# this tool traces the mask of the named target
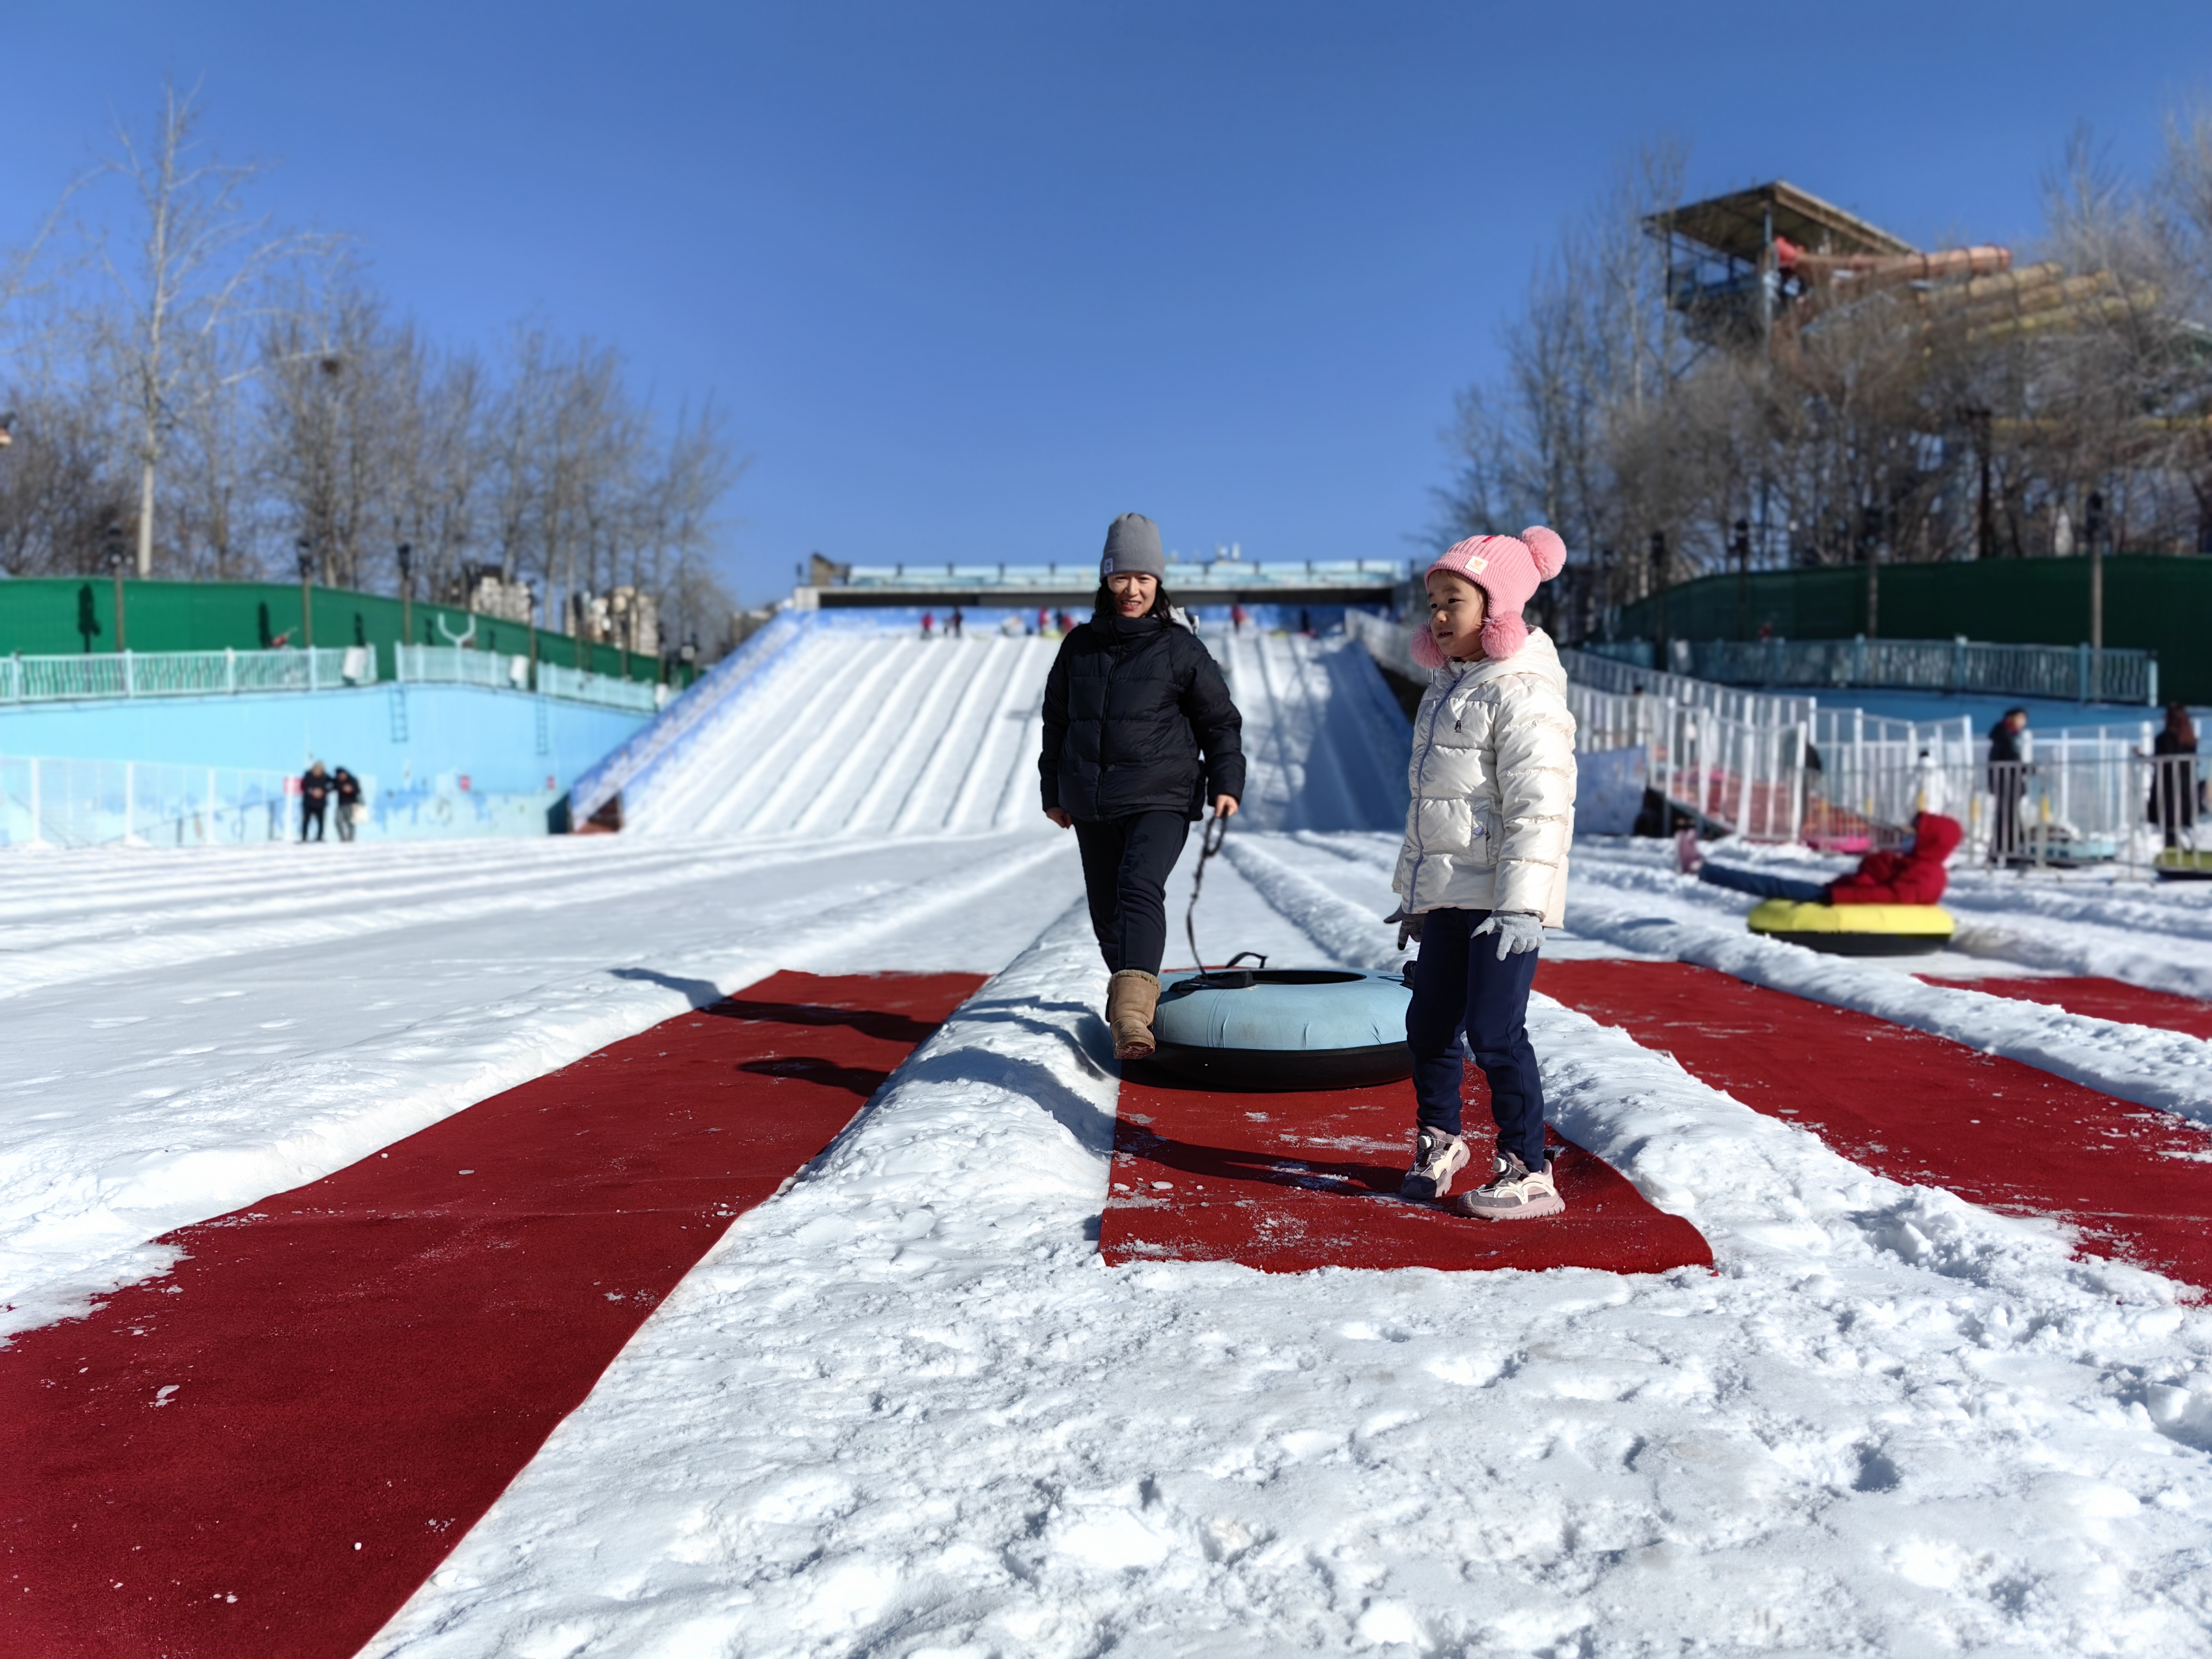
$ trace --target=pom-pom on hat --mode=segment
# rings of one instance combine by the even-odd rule
[[[1481,588],[1486,599],[1486,619],[1479,639],[1486,659],[1510,659],[1527,643],[1527,628],[1521,611],[1541,582],[1556,575],[1564,567],[1566,550],[1563,540],[1551,529],[1538,525],[1524,531],[1519,538],[1495,535],[1474,537],[1457,543],[1431,565],[1423,578],[1441,569],[1461,576]],[[1414,660],[1425,668],[1441,667],[1445,659],[1431,633],[1425,627],[1416,631],[1410,644]]]

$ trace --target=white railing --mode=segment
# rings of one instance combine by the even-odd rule
[[[298,780],[281,772],[134,762],[0,757],[0,847],[81,848],[118,844],[160,846],[232,845],[289,840]]]
[[[1571,679],[1606,692],[1631,696],[1654,697],[1681,705],[1705,709],[1725,719],[1762,727],[1805,724],[1812,720],[1818,699],[1810,696],[1750,691],[1705,679],[1638,666],[1632,663],[1565,648],[1559,653]]]
[[[550,664],[541,660],[537,666],[537,689],[545,696],[651,714],[665,702],[668,689],[665,685],[630,680]]]
[[[1678,807],[1756,840],[1796,840],[1802,825],[1805,738],[1814,705],[1813,699],[1750,693],[1570,652],[1560,653],[1569,675],[1568,702],[1577,722],[1577,747],[1585,753],[1642,745],[1648,750],[1650,786]],[[1410,657],[1411,628],[1368,615],[1347,611],[1346,628],[1382,665],[1408,678],[1426,679],[1428,672]]]
[[[1795,841],[1802,833],[1806,799],[1806,726],[1798,721],[1757,722],[1728,716],[1692,703],[1601,690],[1570,681],[1567,703],[1577,721],[1577,748],[1585,753],[1641,745],[1647,750],[1649,786],[1675,807],[1755,841]]]
[[[2158,702],[2158,664],[2147,651],[2045,645],[1973,642],[1961,637],[1949,641],[1877,640],[1863,637],[1835,641],[1672,641],[1676,657],[1687,653],[1691,672],[1703,679],[1743,685],[1899,688],[2046,697],[2058,700],[2151,704]]]
[[[667,702],[667,687],[538,660],[534,673],[531,658],[445,646],[399,645],[394,647],[398,679],[408,683],[460,684],[503,690],[535,690],[547,696],[649,714]]]
[[[1076,588],[1088,591],[1098,580],[1095,560],[1064,564],[995,564],[947,562],[848,566],[843,585],[852,588],[936,591],[971,588],[986,597],[994,590],[1028,592]],[[1172,592],[1182,586],[1354,586],[1370,589],[1401,581],[1407,572],[1405,561],[1378,559],[1267,561],[1239,559],[1168,561],[1165,584]]]
[[[2053,862],[2110,859],[2140,862],[2139,840],[2146,823],[2153,726],[2148,722],[2021,734],[2022,763],[1990,765],[1988,738],[1970,718],[1917,723],[1873,716],[1856,709],[1822,709],[1815,724],[1808,776],[1820,806],[1809,817],[1807,840],[1846,851],[1883,842],[1924,809],[1955,817],[1966,828],[1968,851],[1978,858],[2007,843],[2014,817],[1999,807],[2001,781],[2026,799],[2026,821],[2039,826],[2045,854]]]
[[[2061,865],[2112,860],[2144,866],[2159,849],[2164,830],[2150,824],[2153,726],[2146,721],[2022,735],[2024,762],[2012,769],[1990,768],[1988,738],[1969,717],[1922,723],[1870,714],[1856,708],[1822,708],[1812,696],[1757,694],[1584,652],[1562,651],[1581,750],[1645,747],[1650,787],[1674,805],[1753,838],[1794,841],[1838,852],[1861,852],[1900,841],[1920,810],[1954,817],[1966,830],[1966,856]],[[1407,654],[1408,628],[1352,614],[1346,624],[1382,665],[1408,677],[1426,678]],[[2083,653],[2036,647],[1998,647],[1991,652],[2068,656],[2079,669]],[[1910,662],[1901,649],[1890,664]]]
[[[531,684],[531,659],[526,656],[478,651],[457,647],[401,644],[394,647],[396,678],[405,683],[463,684],[495,689],[527,690]]]
[[[11,656],[0,659],[0,703],[319,690],[375,683],[376,652],[368,647],[302,650],[92,653],[72,656]]]

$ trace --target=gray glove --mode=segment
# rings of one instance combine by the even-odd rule
[[[1510,911],[1493,911],[1486,921],[1473,931],[1473,937],[1496,934],[1498,940],[1496,960],[1504,961],[1509,955],[1537,951],[1541,942],[1543,930],[1540,917],[1526,913]]]
[[[1392,914],[1383,919],[1384,926],[1398,925],[1397,949],[1403,951],[1410,940],[1417,943],[1420,940],[1424,919],[1421,915],[1407,914],[1402,902]]]

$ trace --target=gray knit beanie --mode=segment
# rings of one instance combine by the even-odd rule
[[[1139,514],[1125,514],[1116,518],[1109,526],[1100,568],[1102,578],[1116,574],[1148,574],[1163,581],[1167,573],[1160,536],[1154,522]]]

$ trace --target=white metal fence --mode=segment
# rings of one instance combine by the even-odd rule
[[[632,681],[542,662],[537,665],[537,688],[543,695],[649,714],[665,705],[671,689],[664,684]]]
[[[0,703],[319,690],[375,684],[378,677],[376,649],[360,646],[305,650],[92,653],[72,656],[0,656]],[[667,687],[538,662],[534,673],[530,658],[452,647],[400,644],[393,647],[398,679],[406,683],[469,684],[503,690],[532,690],[560,699],[650,713],[669,699]]]
[[[0,659],[0,702],[11,702],[318,690],[374,683],[377,677],[374,650],[356,647],[309,650],[90,653],[75,656],[11,656]]]
[[[1560,653],[1569,675],[1568,703],[1577,722],[1577,749],[1587,753],[1642,745],[1648,750],[1650,786],[1677,806],[1754,840],[1795,840],[1801,835],[1806,796],[1803,769],[1808,726],[1816,705],[1811,698],[1748,692],[1570,652]],[[1346,628],[1384,665],[1417,680],[1428,676],[1410,657],[1411,628],[1370,616],[1347,611]]]
[[[1588,653],[1563,649],[1559,657],[1571,680],[1598,690],[1623,696],[1657,698],[1669,702],[1705,709],[1723,718],[1763,727],[1809,723],[1817,707],[1817,698],[1806,696],[1748,690],[1705,679],[1656,670]]]
[[[1948,641],[1870,639],[1862,636],[1848,640],[1795,641],[1777,638],[1746,641],[1673,640],[1668,642],[1668,666],[1686,677],[1740,686],[1910,689],[2042,697],[2065,701],[2154,704],[2159,700],[2158,663],[2148,651],[2046,645],[1975,642],[1961,637]],[[1592,648],[1593,659],[1651,655],[1649,641],[1631,641]]]
[[[283,841],[290,836],[297,779],[281,772],[130,762],[0,757],[0,846],[77,848],[106,845],[202,846]]]
[[[2153,726],[2146,721],[2023,734],[2023,762],[1992,767],[1986,737],[1969,717],[1918,723],[1820,705],[1814,696],[1756,693],[1580,652],[1562,652],[1580,749],[1587,752],[1641,745],[1648,751],[1650,787],[1675,807],[1753,839],[1793,841],[1837,852],[1861,852],[1902,840],[1918,811],[1941,811],[1962,823],[1968,857],[2005,863],[2149,865],[2172,835],[2184,849],[2197,846],[2202,763],[2152,759]],[[1357,616],[1346,624],[1386,667],[1423,678],[1407,653],[1408,628]]]

